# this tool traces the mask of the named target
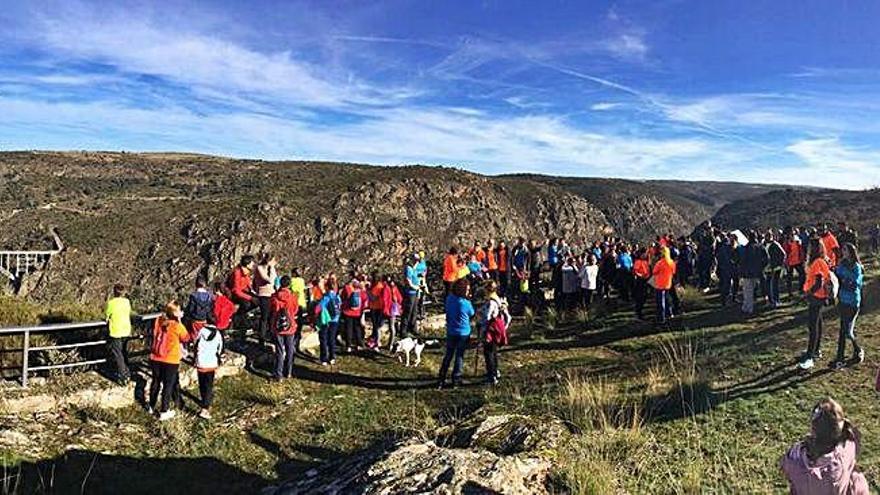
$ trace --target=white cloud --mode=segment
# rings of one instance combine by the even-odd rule
[[[177,149],[231,155],[251,154],[256,148],[262,158],[311,158],[386,164],[415,163],[458,165],[489,173],[522,171],[526,170],[575,175],[655,176],[681,160],[718,158],[709,143],[695,139],[650,139],[623,137],[579,130],[556,118],[545,116],[496,118],[441,109],[395,109],[378,112],[370,118],[350,123],[319,128],[305,122],[249,113],[199,115],[178,106],[153,110],[135,109],[107,103],[53,103],[0,98],[0,110],[5,118],[0,123],[0,148],[40,148],[45,141],[29,141],[37,134],[54,136],[54,146],[69,149],[92,148],[127,148],[131,150]],[[114,136],[114,145],[109,146],[100,136]]]
[[[620,107],[623,103],[605,102],[599,102],[591,105],[590,109],[594,111],[606,111],[614,109]]]
[[[307,63],[287,51],[265,53],[210,35],[193,32],[146,17],[131,16],[99,19],[87,14],[76,14],[71,16],[43,18],[42,40],[46,48],[57,54],[77,60],[109,64],[126,73],[145,74],[161,77],[177,83],[219,91],[261,95],[304,106],[337,107],[349,104],[369,104],[382,102],[389,94],[395,97],[410,96],[394,88],[386,92],[349,77],[334,79],[322,70]]]
[[[608,39],[602,42],[603,48],[611,55],[624,60],[645,60],[649,50],[642,34],[635,32],[627,32]]]

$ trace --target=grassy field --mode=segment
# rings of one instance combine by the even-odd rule
[[[63,411],[33,420],[43,422],[39,454],[2,453],[9,479],[4,491],[29,493],[53,487],[75,487],[74,491],[120,493],[167,491],[169,486],[190,493],[251,493],[276,480],[297,476],[314,466],[393,439],[417,435],[464,417],[478,409],[561,417],[577,432],[560,450],[557,478],[560,493],[783,493],[788,490],[777,463],[787,447],[806,433],[811,407],[826,395],[839,400],[862,432],[864,444],[860,464],[876,491],[880,473],[880,399],[872,386],[878,363],[880,287],[871,279],[858,329],[868,360],[861,366],[834,373],[824,367],[835,350],[838,322],[833,308],[825,314],[824,360],[809,374],[794,370],[795,359],[806,346],[805,306],[792,297],[779,309],[762,308],[758,316],[745,320],[735,308],[720,309],[715,298],[690,290],[684,294],[685,314],[664,330],[634,320],[628,308],[611,303],[594,309],[593,314],[554,315],[520,323],[514,330],[512,344],[501,353],[502,383],[493,389],[480,386],[472,352],[465,362],[471,384],[457,390],[436,391],[434,376],[442,356],[439,347],[426,352],[421,369],[405,368],[387,355],[344,356],[333,370],[299,359],[296,381],[268,383],[259,371],[219,381],[213,422],[203,422],[187,414],[160,425],[138,407],[112,411],[89,408]],[[877,273],[873,261],[867,272]]]

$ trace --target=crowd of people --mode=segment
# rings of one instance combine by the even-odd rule
[[[760,294],[769,309],[781,306],[784,292],[790,299],[807,301],[808,347],[797,363],[801,369],[811,369],[822,355],[823,308],[836,303],[840,320],[837,351],[830,365],[834,370],[864,361],[865,354],[856,337],[855,326],[861,304],[864,270],[859,257],[859,235],[842,223],[834,231],[827,225],[729,232],[706,221],[690,236],[663,235],[648,244],[632,243],[610,236],[594,241],[571,242],[561,238],[538,241],[519,238],[510,246],[504,241],[477,241],[468,249],[449,248],[440,268],[446,324],[446,350],[438,374],[438,388],[446,388],[450,366],[452,388],[462,384],[464,356],[471,343],[476,319],[476,340],[483,348],[486,384],[496,384],[500,377],[498,349],[507,344],[511,315],[529,311],[587,311],[599,301],[610,300],[631,305],[635,318],[646,319],[648,301],[653,300],[653,324],[666,325],[684,312],[678,288],[688,286],[707,292],[716,289],[720,307],[737,303],[745,317],[756,314]],[[344,280],[332,272],[306,280],[298,268],[281,275],[273,255],[244,256],[225,280],[215,282],[210,291],[206,279],[198,279],[184,306],[169,301],[154,327],[151,342],[149,406],[163,420],[174,416],[172,402],[179,402],[178,367],[188,355],[198,371],[202,418],[210,418],[214,372],[220,363],[225,335],[232,328],[252,328],[259,339],[275,350],[274,380],[292,378],[302,330],[309,326],[319,333],[319,365],[334,366],[338,355],[378,349],[386,340],[389,350],[400,336],[420,337],[419,325],[429,294],[429,269],[424,251],[406,256],[401,276],[350,270]],[[833,401],[818,405],[813,420],[825,426],[806,443],[786,456],[782,464],[793,484],[795,465],[804,456],[812,460],[828,455],[829,442],[846,446],[839,452],[848,453],[858,441],[848,428],[836,427],[843,412]],[[124,341],[130,333],[130,305],[123,286],[116,286],[107,306],[109,352],[121,382],[129,379]],[[880,227],[871,231],[871,250],[880,248]],[[843,443],[816,439],[823,435],[837,435]],[[847,343],[853,348],[847,361]]]

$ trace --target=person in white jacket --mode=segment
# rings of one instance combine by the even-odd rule
[[[579,274],[580,284],[583,300],[583,304],[585,308],[589,309],[592,301],[592,297],[597,288],[599,269],[595,255],[591,253],[587,256],[586,261],[580,269]]]
[[[201,410],[199,416],[204,419],[211,419],[210,409],[213,399],[213,387],[215,371],[220,366],[220,358],[223,351],[223,338],[221,333],[211,321],[200,330],[195,341],[195,363],[197,370],[198,380],[201,402]]]

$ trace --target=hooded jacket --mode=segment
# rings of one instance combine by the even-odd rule
[[[792,446],[781,460],[781,468],[789,482],[791,493],[795,495],[868,495],[869,491],[867,482],[863,474],[856,470],[856,458],[860,449],[859,441],[846,440],[838,445],[830,452],[813,460],[809,459],[806,447],[802,441]]]
[[[270,303],[270,328],[279,335],[293,335],[297,333],[296,316],[298,312],[298,300],[288,287],[282,287],[271,296]],[[288,318],[290,325],[286,330],[280,331],[277,330],[277,320],[283,308],[286,309]]]

